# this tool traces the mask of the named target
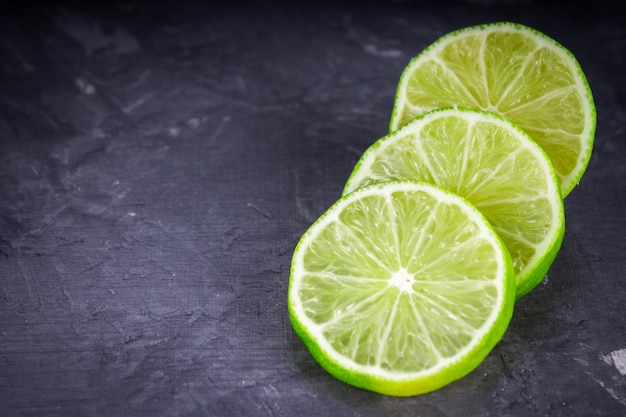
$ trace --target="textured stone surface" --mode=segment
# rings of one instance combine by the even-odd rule
[[[626,379],[624,372],[626,280],[624,206],[626,191],[626,30],[619,15],[604,8],[578,10],[535,2],[290,2],[271,4],[236,2],[223,6],[197,1],[175,3],[160,1],[81,6],[68,2],[32,4],[0,15],[0,416],[382,416],[614,416],[626,414]],[[506,336],[472,374],[432,394],[402,399],[381,396],[350,387],[322,371],[293,332],[287,316],[286,293],[292,251],[303,230],[337,198],[360,152],[386,132],[398,77],[410,58],[439,36],[462,26],[508,19],[533,26],[560,41],[578,57],[594,92],[599,116],[594,156],[581,183],[566,200],[567,230],[562,249],[543,284],[519,302]]]

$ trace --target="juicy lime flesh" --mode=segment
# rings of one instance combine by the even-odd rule
[[[417,374],[450,365],[457,356],[465,354],[491,331],[496,336],[489,339],[491,344],[468,360],[470,368],[457,373],[447,379],[455,379],[470,371],[486,354],[504,332],[513,307],[505,302],[514,291],[512,265],[507,253],[491,229],[481,225],[461,207],[437,199],[428,193],[413,190],[371,195],[351,202],[343,207],[338,215],[313,226],[303,237],[301,253],[297,247],[291,279],[297,276],[297,289],[292,288],[308,324],[309,340],[324,340],[335,354],[349,362],[346,368],[356,367],[374,375],[398,375]],[[384,384],[374,389],[363,382],[362,387],[385,392]],[[353,382],[359,378],[344,377],[344,381]],[[501,327],[491,328],[499,319]],[[438,381],[434,385],[441,385],[451,381]]]
[[[595,109],[588,84],[578,64],[567,50],[546,37],[529,29],[525,30],[519,26],[495,25],[476,30],[459,31],[458,35],[445,37],[426,52],[417,57],[407,68],[400,87],[390,130],[403,126],[417,115],[433,109],[454,105],[477,108],[502,114],[525,130],[549,155],[561,182],[564,196],[568,194],[580,178],[588,162],[595,129]]]
[[[512,256],[518,283],[518,298],[525,294],[542,279],[560,247],[564,228],[563,207],[552,168],[541,150],[529,140],[522,140],[523,133],[497,117],[470,111],[450,109],[432,113],[422,120],[418,119],[410,129],[403,129],[381,140],[365,152],[347,183],[344,194],[371,183],[410,179],[424,181],[439,185],[465,198],[476,206],[491,223],[504,242]]]

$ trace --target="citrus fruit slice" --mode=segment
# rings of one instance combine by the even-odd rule
[[[522,130],[500,115],[484,111],[459,108],[442,108],[419,116],[402,128],[378,140],[362,154],[344,188],[344,195],[368,183],[395,180],[419,180],[439,185],[463,197],[477,207],[491,223],[506,244],[515,265],[518,299],[527,293],[542,280],[555,258],[561,246],[565,225],[563,201],[554,169],[544,151]]]
[[[591,155],[596,126],[596,111],[591,90],[585,75],[574,55],[557,41],[534,29],[518,24],[506,22],[496,22],[457,30],[441,37],[409,62],[400,78],[390,124],[390,132],[406,124],[417,115],[436,108],[451,106],[471,107],[499,113],[517,124],[542,146],[552,161],[560,180],[563,197],[567,196],[579,181],[587,167]]]
[[[511,256],[490,224],[476,208],[455,194],[431,184],[407,181],[369,185],[341,198],[313,223],[300,239],[293,253],[288,294],[288,307],[293,327],[321,366],[337,378],[355,386],[388,395],[407,396],[435,390],[467,374],[479,364],[502,337],[512,316],[515,288]]]

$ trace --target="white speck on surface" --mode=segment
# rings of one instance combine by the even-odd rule
[[[96,90],[95,86],[82,78],[78,78],[74,81],[81,92],[87,95],[91,95],[95,94]]]
[[[610,363],[606,360],[610,357],[610,361],[620,373],[621,375],[626,376],[626,348],[622,348],[624,349],[614,351],[607,355],[602,357],[605,359],[605,362]]]
[[[192,118],[187,121],[187,124],[190,128],[195,129],[199,127],[201,123],[201,121],[197,118]]]
[[[402,56],[402,51],[395,49],[382,49],[373,44],[368,44],[364,46],[364,50],[368,53],[379,57],[386,58],[396,58]]]

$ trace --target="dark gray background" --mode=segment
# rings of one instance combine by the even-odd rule
[[[626,416],[625,218],[626,96],[626,29],[620,14],[600,2],[587,2],[579,9],[548,2],[481,1],[453,2],[400,1],[255,3],[157,2],[33,3],[2,11],[0,18],[0,416]],[[360,152],[386,132],[398,79],[408,60],[441,35],[464,26],[506,19],[533,26],[558,40],[577,56],[593,89],[598,111],[598,125],[593,157],[581,183],[566,200],[567,229],[562,248],[545,281],[518,303],[507,334],[482,364],[468,376],[434,393],[410,398],[386,397],[350,387],[323,372],[293,332],[287,315],[286,295],[292,250],[303,231],[337,198]]]

